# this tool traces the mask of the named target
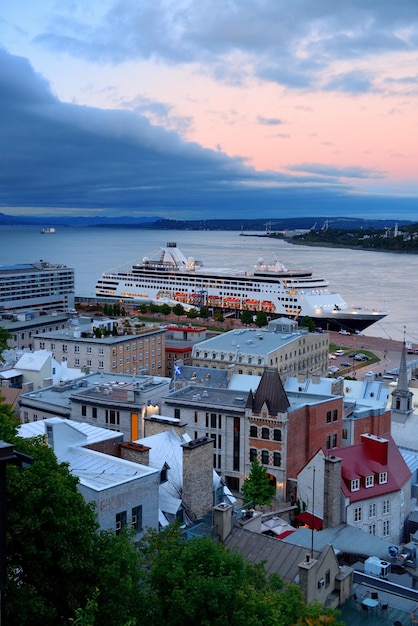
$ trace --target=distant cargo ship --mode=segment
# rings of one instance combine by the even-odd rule
[[[258,259],[253,271],[204,269],[202,263],[184,255],[174,242],[169,242],[166,246],[133,266],[130,271],[104,272],[96,286],[96,296],[100,299],[122,299],[127,303],[153,302],[174,304],[181,303],[187,308],[206,306],[226,312],[263,311],[273,317],[284,316],[300,320],[306,316],[313,319],[317,327],[326,330],[346,330],[350,332],[359,332],[385,317],[389,312],[350,307],[339,294],[331,292],[327,281],[313,276],[311,270],[287,269],[276,260],[273,265],[266,264],[263,259]]]
[[[53,227],[45,227],[47,228],[42,228],[40,232],[42,234],[54,234],[56,233],[56,229]]]

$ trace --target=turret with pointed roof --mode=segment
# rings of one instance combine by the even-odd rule
[[[250,408],[255,413],[261,413],[262,407],[266,405],[269,415],[275,415],[287,412],[290,404],[282,383],[278,370],[266,368],[264,371],[255,394],[250,391],[247,400],[246,408]]]
[[[391,413],[392,417],[392,421],[404,423],[412,412],[412,399],[413,395],[408,386],[408,376],[406,356],[406,344],[404,340],[402,349],[397,386],[392,393]]]

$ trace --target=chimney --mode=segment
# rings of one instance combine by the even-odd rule
[[[324,472],[324,509],[323,529],[338,526],[341,522],[341,481],[342,459],[333,455],[324,458],[325,465]]]
[[[232,530],[233,521],[232,512],[233,508],[232,505],[225,503],[221,503],[213,508],[214,522],[214,526],[216,530],[216,533],[220,541],[223,542],[227,539],[230,534]]]
[[[366,449],[368,453],[368,457],[381,464],[382,465],[387,465],[388,461],[388,440],[374,435],[368,434],[361,434],[361,443],[366,446]]]
[[[211,510],[213,505],[213,440],[206,437],[202,437],[183,444],[183,490],[182,499],[188,515],[193,520],[200,518]]]

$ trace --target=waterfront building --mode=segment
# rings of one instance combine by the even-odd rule
[[[112,335],[115,322],[111,320],[98,320],[83,326],[63,329],[45,333],[34,337],[35,349],[40,350],[46,349],[52,352],[57,361],[66,361],[69,367],[82,367],[91,371],[118,374],[124,373],[134,375],[145,372],[153,376],[162,376],[165,371],[165,329],[157,325],[151,324],[135,329],[135,334],[125,334],[123,330]]]
[[[327,333],[310,333],[303,327],[298,327],[297,323],[284,317],[270,321],[267,327],[262,329],[244,328],[221,334],[201,342],[193,346],[192,355],[193,364],[203,366],[223,369],[235,364],[237,373],[244,374],[256,374],[261,376],[265,367],[276,368],[283,378],[300,374],[307,376],[312,375],[325,375],[328,370],[329,337]]]
[[[174,373],[174,364],[181,360],[182,364],[187,365],[191,365],[192,361],[192,353],[193,345],[206,339],[206,328],[189,326],[183,326],[172,324],[166,326],[165,348],[166,366],[165,375],[171,377]]]
[[[0,320],[0,326],[9,332],[12,336],[7,342],[9,347],[18,349],[29,350],[34,350],[34,336],[46,333],[66,329],[70,314],[54,312],[46,315],[39,315],[39,313],[32,310],[24,313],[10,314],[2,314]]]
[[[33,263],[0,266],[0,310],[18,312],[34,309],[46,311],[69,311],[74,308],[74,293],[75,289],[74,270],[64,265],[54,264],[41,260]]]

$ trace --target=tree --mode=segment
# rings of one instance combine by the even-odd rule
[[[311,317],[306,316],[302,318],[299,325],[302,327],[307,327],[310,333],[311,332],[315,332],[316,327],[314,322]]]
[[[165,316],[171,315],[170,314],[172,309],[171,308],[167,303],[165,303],[160,306],[160,312]]]
[[[248,325],[252,324],[253,320],[253,314],[248,310],[244,310],[241,315],[241,320],[240,320],[243,325]]]
[[[142,314],[146,314],[148,311],[148,305],[145,303],[141,303],[138,307],[138,311]]]
[[[172,310],[175,315],[179,318],[179,317],[184,315],[185,314],[185,310],[181,303],[177,303],[173,308]]]
[[[187,318],[190,319],[195,319],[199,316],[199,312],[196,308],[192,308],[187,311]]]
[[[199,313],[199,317],[203,319],[208,319],[210,316],[210,312],[208,308],[209,307],[203,306],[200,309]]]
[[[270,483],[270,479],[265,467],[259,463],[257,459],[254,459],[251,465],[251,470],[249,476],[245,479],[241,489],[242,493],[246,499],[252,502],[254,506],[261,505],[270,504],[275,494],[275,486]]]
[[[258,327],[262,327],[267,325],[268,321],[267,320],[267,316],[265,312],[263,311],[258,311],[256,316],[255,323]]]
[[[0,326],[0,362],[4,362],[4,358],[2,356],[3,352],[8,349],[8,340],[12,339],[13,337],[11,333],[7,330],[4,328]]]

